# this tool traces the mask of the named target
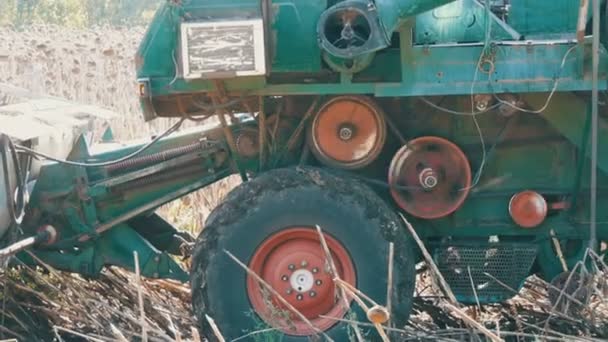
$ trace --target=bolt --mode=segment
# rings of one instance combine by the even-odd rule
[[[430,168],[425,168],[419,175],[419,181],[423,188],[429,190],[437,186],[438,182],[438,176],[436,172],[432,169]]]
[[[322,281],[319,279],[315,281],[315,284],[318,286],[322,285]]]
[[[294,264],[290,264],[288,267],[289,270],[295,270],[295,265]]]
[[[308,264],[306,260],[304,260],[301,262],[301,266],[303,267],[306,267]]]
[[[291,288],[289,289],[287,289],[286,292],[289,296],[292,292],[293,292]]]
[[[298,300],[299,301],[303,300],[303,295],[299,294],[296,296],[297,301]]]
[[[319,272],[319,269],[316,267],[315,266],[312,270],[312,273],[316,273],[315,274]]]
[[[425,178],[424,183],[427,188],[432,188],[436,186],[437,184],[437,180],[435,177],[431,176]]]
[[[339,136],[341,140],[345,141],[350,140],[353,136],[353,132],[352,128],[348,127],[341,127],[339,131]]]
[[[310,297],[315,297],[316,296],[316,292],[312,291],[309,293]]]
[[[288,281],[288,276],[286,275],[284,275],[280,278],[284,281]]]

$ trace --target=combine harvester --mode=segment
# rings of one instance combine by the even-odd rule
[[[80,138],[64,160],[20,141],[2,140],[3,183],[0,232],[4,237],[4,257],[27,248],[44,262],[56,268],[94,277],[106,266],[113,265],[135,270],[133,251],[139,254],[139,267],[143,276],[191,281],[194,311],[203,335],[214,336],[204,314],[211,315],[226,338],[235,338],[263,323],[284,333],[284,341],[303,341],[322,332],[337,341],[346,341],[351,326],[338,319],[367,320],[357,304],[340,299],[316,226],[321,227],[338,276],[379,303],[387,304],[387,281],[391,279],[390,311],[393,326],[405,326],[411,311],[416,274],[414,265],[423,259],[400,213],[412,224],[459,301],[489,303],[510,299],[532,273],[559,286],[590,250],[604,256],[608,236],[608,108],[605,104],[608,26],[599,1],[550,0],[193,0],[165,2],[156,14],[137,54],[139,93],[145,119],[181,118],[171,129],[139,145],[102,144],[96,153]],[[239,174],[243,181],[210,216],[194,245],[191,270],[182,269],[172,256],[187,251],[192,242],[154,212],[161,206],[233,174]],[[219,125],[172,134],[186,120],[203,121],[215,117]],[[35,172],[28,172],[32,158],[49,159]],[[234,260],[238,259],[276,291],[272,292]],[[393,267],[389,278],[389,243],[394,243]],[[35,262],[23,252],[19,258]]]

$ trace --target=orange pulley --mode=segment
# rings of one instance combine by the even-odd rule
[[[392,196],[396,202],[403,210],[416,217],[427,219],[435,219],[447,216],[459,208],[467,197],[471,186],[471,169],[467,158],[460,148],[453,143],[443,138],[430,136],[425,136],[410,141],[397,152],[391,163],[388,177]]]
[[[357,169],[368,165],[378,157],[384,145],[386,138],[386,125],[383,110],[369,98],[361,96],[340,96],[330,100],[323,105],[315,116],[309,128],[309,145],[315,157],[325,165],[345,169]]]

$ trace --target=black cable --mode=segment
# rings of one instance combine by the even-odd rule
[[[25,188],[24,179],[17,151],[14,144],[8,136],[4,134],[0,134],[0,153],[3,161],[2,165],[4,174],[5,192],[7,199],[12,224],[19,225],[21,222],[24,214],[25,206]],[[7,149],[11,157],[15,171],[15,175],[17,180],[17,198],[15,199],[15,195],[11,190],[11,184],[9,172],[9,157],[7,154]]]
[[[211,112],[219,110],[228,108],[244,101],[245,97],[244,95],[232,100],[224,103],[218,104],[208,104],[202,103],[193,99],[192,98],[192,103],[198,108],[205,111]]]
[[[183,123],[188,118],[184,117],[179,121],[164,132],[156,137],[151,141],[134,152],[128,155],[115,160],[105,162],[93,163],[74,162],[57,158],[51,156],[17,144],[17,149],[19,152],[27,154],[67,165],[79,167],[105,167],[120,163],[133,158],[137,156],[145,151],[158,142],[158,141],[176,131]]]
[[[386,188],[390,190],[399,190],[403,191],[418,190],[427,190],[421,186],[405,186],[394,184],[390,184],[389,182],[378,179],[365,176],[361,175],[355,173],[342,170],[334,169],[326,169],[330,172],[338,175],[355,178],[363,182]]]
[[[419,97],[423,102],[433,108],[446,113],[455,115],[466,116],[474,116],[486,113],[498,108],[501,104],[499,103],[493,105],[489,107],[484,110],[476,112],[463,112],[450,109],[439,105],[434,103],[427,98],[423,96]]]

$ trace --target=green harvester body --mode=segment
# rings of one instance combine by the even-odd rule
[[[25,235],[35,234],[42,225],[53,225],[59,234],[55,242],[34,247],[33,254],[53,267],[93,277],[110,264],[134,270],[133,251],[138,251],[141,273],[148,277],[187,280],[188,276],[170,254],[180,254],[180,232],[154,212],[161,206],[237,173],[246,181],[272,169],[306,164],[325,168],[367,181],[377,194],[410,219],[417,232],[437,258],[444,256],[450,243],[462,250],[480,248],[505,253],[504,263],[497,266],[515,277],[515,287],[520,286],[527,275],[536,274],[549,281],[583,259],[593,237],[589,221],[597,221],[594,247],[599,251],[602,241],[608,241],[608,135],[608,105],[599,105],[597,169],[597,217],[590,218],[590,196],[593,69],[591,9],[579,29],[580,1],[566,0],[455,1],[445,0],[192,0],[166,2],[159,8],[141,44],[136,59],[142,109],[146,120],[218,115],[227,125],[201,126],[164,139],[133,159],[107,167],[77,167],[51,162],[43,164],[33,189],[22,226]],[[407,142],[423,136],[441,137],[456,144],[466,156],[472,172],[469,195],[456,210],[440,218],[424,219],[401,210],[385,185],[392,157]],[[386,142],[378,157],[366,167],[347,170],[320,162],[310,151],[310,137],[306,133],[318,106],[333,98],[346,95],[371,99],[382,109],[389,127]],[[109,138],[94,148],[79,139],[68,160],[86,163],[112,161],[130,154],[148,142],[120,145]],[[543,196],[548,206],[546,218],[534,228],[519,227],[509,209],[514,194],[531,190]],[[603,95],[607,89],[607,19],[601,15],[598,91]],[[244,37],[252,45],[239,51],[252,54],[233,58],[247,64],[230,66],[233,56],[212,55],[218,50],[228,53]],[[513,293],[494,292],[479,296],[484,303],[504,300]],[[253,28],[246,32],[212,34],[233,24]],[[457,293],[459,300],[471,302],[476,299],[465,289]],[[230,115],[224,114],[221,103],[247,99],[230,107]],[[21,253],[21,259],[34,262],[29,254]]]

